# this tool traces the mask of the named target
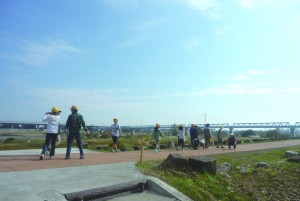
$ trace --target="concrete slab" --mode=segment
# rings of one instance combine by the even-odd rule
[[[120,163],[101,165],[83,166],[77,167],[61,168],[47,169],[43,170],[25,171],[0,173],[1,180],[0,185],[1,192],[0,196],[0,200],[29,201],[64,201],[66,200],[63,194],[96,188],[119,184],[120,183],[132,181],[143,178],[150,179],[139,172],[134,163],[130,162],[125,163]],[[166,191],[171,192],[175,192],[177,197],[179,195],[185,199],[170,199],[162,195],[157,194],[152,191],[147,191],[143,194],[128,195],[128,198],[138,198],[142,197],[147,198],[142,200],[187,200],[189,199],[173,188],[171,187]],[[163,185],[163,188],[168,188],[168,185],[159,180],[159,185]],[[120,198],[114,198],[117,200],[128,200]]]
[[[139,158],[140,152],[104,153],[88,153],[88,150],[85,150],[85,160],[79,160],[78,149],[74,148],[72,151],[72,160],[64,160],[65,149],[58,149],[55,160],[49,160],[39,161],[38,158],[41,150],[17,151],[0,151],[0,184],[1,193],[0,194],[0,200],[29,201],[38,201],[65,200],[63,194],[121,183],[143,178],[145,177],[135,168],[135,163]],[[247,151],[263,149],[268,149],[299,145],[300,140],[292,140],[290,141],[283,141],[268,143],[238,145],[237,150],[219,149],[213,147],[209,149],[201,150],[188,150],[180,153],[189,156],[193,156],[217,154],[223,154],[242,151]],[[145,151],[144,155],[145,160],[158,159],[165,159],[171,153],[179,153],[175,150],[164,150],[158,154],[152,151]],[[169,192],[176,193],[176,190],[171,188]],[[157,186],[162,186],[162,182]],[[189,199],[180,199],[184,201]],[[181,193],[177,191],[178,195]]]
[[[111,199],[110,201],[119,201],[130,200],[147,201],[151,200],[160,201],[177,201],[178,199],[166,197],[166,196],[157,195],[155,192],[147,190],[146,190],[142,193],[129,194],[124,196]]]
[[[0,196],[0,200],[7,200],[22,201],[26,200],[30,201],[34,200],[36,201],[41,200],[45,201],[56,200],[56,201],[65,200],[63,194],[105,186],[134,180],[144,177],[135,167],[135,164],[131,162],[127,163],[121,163],[102,165],[85,166],[65,168],[60,168],[41,170],[0,173],[1,180],[0,185],[1,192]]]

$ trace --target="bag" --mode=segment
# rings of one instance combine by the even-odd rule
[[[77,114],[75,114],[71,116],[72,128],[76,128],[80,129],[81,127],[81,117],[80,119],[81,116]]]
[[[199,139],[198,140],[197,138],[193,140],[192,145],[193,150],[194,149],[198,149],[199,145],[200,144]]]
[[[60,134],[58,134],[56,142],[56,146],[58,146],[61,142],[61,138]]]

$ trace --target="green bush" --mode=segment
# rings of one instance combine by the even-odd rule
[[[8,138],[3,142],[6,144],[11,143],[15,141],[16,141],[14,137],[10,137]]]

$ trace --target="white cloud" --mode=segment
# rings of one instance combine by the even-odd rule
[[[93,89],[71,88],[64,88],[60,89],[56,88],[32,88],[28,87],[21,88],[23,93],[30,96],[34,97],[34,101],[35,100],[47,106],[52,105],[56,105],[62,108],[69,108],[73,104],[77,105],[87,110],[91,110],[116,109],[139,109],[144,108],[147,102],[143,101],[139,96],[131,95],[130,90],[126,89]]]
[[[192,10],[194,10],[201,13],[203,15],[213,20],[218,20],[222,18],[222,16],[219,9],[221,5],[219,2],[219,0],[177,0],[176,2]]]
[[[106,5],[115,9],[117,9],[121,10],[135,7],[139,5],[140,1],[138,0],[97,0],[100,2]]]
[[[267,75],[276,73],[278,71],[275,69],[271,69],[273,70],[249,70],[243,73],[240,74],[242,75],[233,76],[228,79],[228,80],[237,81],[241,81],[248,80],[250,76],[261,75]]]
[[[243,75],[238,75],[240,76],[236,76],[229,78],[229,80],[233,80],[240,81],[247,80],[247,77]]]
[[[167,19],[165,18],[159,18],[155,19],[147,20],[137,22],[136,24],[129,28],[133,31],[134,38],[133,36],[132,39],[129,39],[118,44],[117,47],[122,48],[135,46],[140,44],[148,40],[153,37],[153,32],[158,28],[164,25],[167,21]]]
[[[155,19],[147,20],[137,22],[132,28],[134,31],[143,32],[148,32],[153,30],[164,25],[167,21],[167,19],[165,18],[159,18]]]
[[[50,59],[61,56],[64,56],[70,53],[76,53],[80,50],[70,44],[66,41],[62,40],[54,40],[56,41],[52,41],[44,42],[45,43],[38,42],[26,41],[19,44],[19,48],[21,51],[19,54],[11,57],[12,58],[27,64],[37,66],[46,64]]]
[[[188,41],[184,44],[184,48],[187,49],[189,49],[197,47],[201,45],[201,40],[196,37],[193,37],[188,40],[190,41]]]
[[[192,9],[199,10],[203,11],[206,10],[213,8],[219,5],[218,1],[216,0],[184,0],[180,2],[184,3],[187,6]]]
[[[234,28],[234,27],[230,25],[226,25],[228,26],[218,27],[216,28],[214,32],[215,35],[219,35],[219,36],[230,33]]]
[[[270,94],[276,94],[300,92],[300,88],[297,87],[289,88],[290,87],[282,88],[269,87],[251,86],[233,85],[235,84],[231,85],[227,85],[223,87],[214,87],[195,91],[187,92],[177,92],[170,95],[171,96],[179,97],[182,96],[198,96],[211,95],[215,96],[228,95],[249,95]]]
[[[273,74],[277,72],[277,70],[275,69],[271,69],[273,70],[249,70],[245,73],[252,75],[258,75]]]
[[[240,7],[241,6],[245,8],[253,8],[255,6],[253,0],[239,0]]]
[[[261,70],[249,70],[248,69],[247,74],[257,75],[261,75],[265,74],[265,71]]]
[[[126,41],[124,41],[117,45],[118,48],[125,48],[135,46],[142,43],[148,39],[145,37],[138,37],[140,38],[136,38],[130,39]]]

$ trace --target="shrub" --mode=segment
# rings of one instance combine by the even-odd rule
[[[10,137],[8,138],[3,142],[5,143],[8,144],[6,143],[11,143],[15,141],[15,138],[14,137]]]

